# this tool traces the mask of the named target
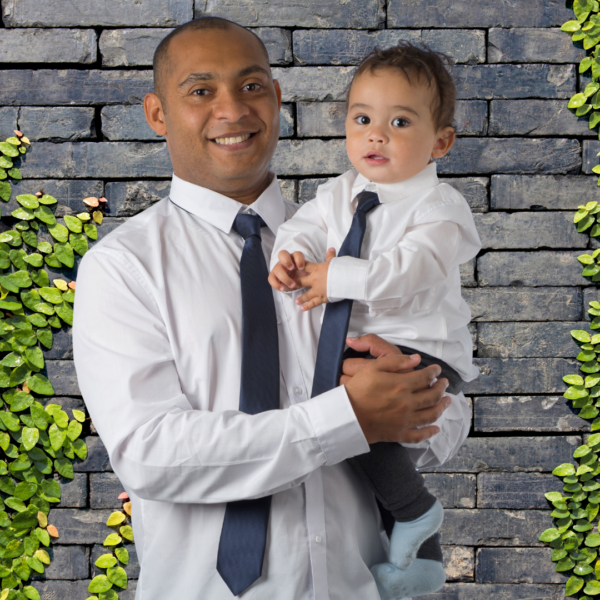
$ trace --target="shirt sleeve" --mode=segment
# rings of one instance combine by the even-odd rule
[[[451,404],[442,414],[440,418],[433,425],[440,427],[440,432],[427,440],[414,444],[401,444],[406,448],[416,468],[426,468],[440,466],[455,456],[470,431],[471,417],[471,409],[464,395],[461,393],[457,395],[447,394],[451,399]]]
[[[191,399],[182,392],[166,324],[144,278],[118,253],[98,249],[85,257],[79,269],[73,333],[74,357],[80,387],[92,419],[106,447],[115,472],[127,488],[142,499],[172,503],[217,503],[266,496],[298,485],[319,466],[333,464],[369,450],[343,386],[314,399],[283,409],[248,415],[235,410],[223,411],[197,410],[194,406],[211,406],[211,398]],[[199,365],[198,377],[206,376],[201,370],[206,367]]]

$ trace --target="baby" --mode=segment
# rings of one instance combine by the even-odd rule
[[[471,312],[461,296],[459,266],[476,256],[481,246],[469,207],[461,193],[437,179],[435,159],[443,158],[454,143],[455,88],[447,67],[451,62],[444,55],[401,41],[396,47],[371,52],[357,68],[347,96],[346,143],[348,156],[354,168],[318,188],[315,199],[303,205],[293,218],[278,228],[269,283],[281,292],[298,292],[297,304],[305,311],[326,303],[313,384],[313,397],[338,384],[345,338],[373,332],[399,347],[404,353],[421,355],[420,367],[438,363],[449,382],[447,392],[453,402],[437,423],[446,420],[466,438],[470,416],[461,387],[479,374],[472,362],[472,342],[467,328]],[[439,591],[445,581],[438,530],[444,517],[440,502],[428,492],[405,447],[436,447],[436,437],[422,444],[381,443],[372,445],[370,452],[349,461],[372,488],[384,518],[394,516],[388,562],[371,568],[382,600],[392,600]],[[434,461],[431,449],[418,462],[423,467]],[[445,446],[436,456],[447,454]]]

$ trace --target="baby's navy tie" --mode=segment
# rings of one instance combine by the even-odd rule
[[[245,241],[240,263],[240,273],[242,304],[242,360],[239,410],[248,414],[254,414],[279,408],[279,359],[276,314],[272,290],[268,282],[268,271],[261,243],[261,226],[267,226],[258,215],[241,214],[236,217],[233,228]],[[217,559],[217,570],[233,594],[238,596],[261,576],[265,551],[271,501],[271,495],[257,499],[228,502],[221,534]]]
[[[344,299],[337,302],[327,304],[322,325],[319,341],[311,397],[324,393],[338,386],[346,337],[353,303],[353,299]],[[357,195],[358,205],[352,221],[351,227],[340,249],[338,256],[349,256],[360,258],[361,247],[366,228],[366,214],[380,203],[377,193],[364,191]]]

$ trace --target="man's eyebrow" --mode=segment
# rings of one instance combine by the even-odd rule
[[[270,76],[269,71],[257,64],[246,67],[239,71],[237,75],[239,77],[244,77],[259,72],[264,74]]]
[[[208,72],[199,72],[197,73],[192,73],[188,75],[186,79],[177,86],[180,88],[186,85],[200,81],[206,81],[215,79],[215,74]]]

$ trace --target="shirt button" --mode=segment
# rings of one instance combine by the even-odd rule
[[[294,390],[294,394],[298,396],[302,395],[303,390],[299,386],[295,386],[293,392]]]
[[[278,325],[281,324],[282,320],[280,317],[276,317],[276,321]]]
[[[318,535],[315,538],[315,542],[317,543],[321,543],[322,541],[322,537]]]

